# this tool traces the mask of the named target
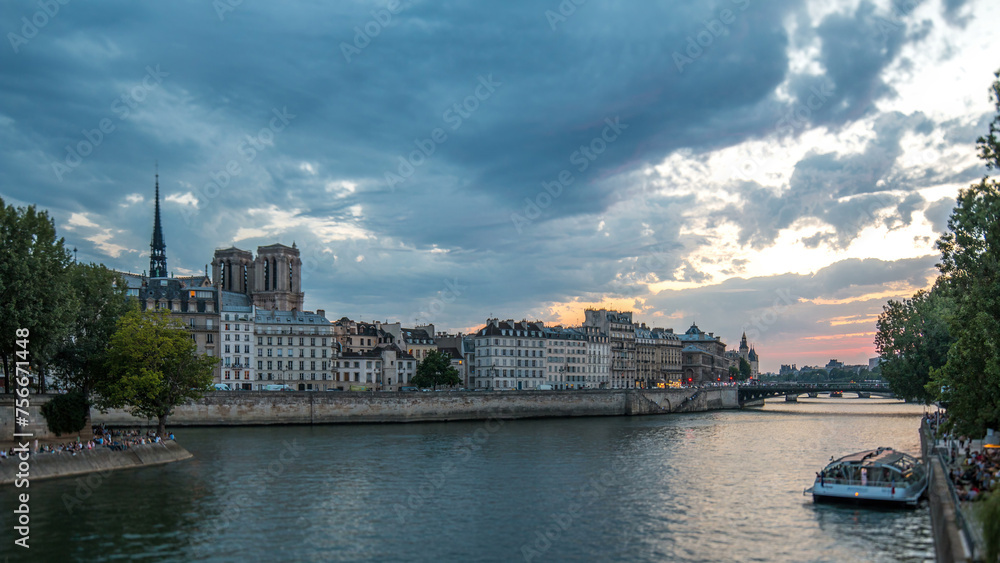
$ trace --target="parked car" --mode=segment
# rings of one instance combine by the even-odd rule
[[[214,390],[219,391],[230,391],[232,390],[228,384],[221,383],[217,383],[213,385]]]

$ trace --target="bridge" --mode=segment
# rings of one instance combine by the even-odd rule
[[[856,393],[859,398],[867,398],[874,395],[886,398],[894,398],[895,396],[886,384],[855,383],[809,383],[783,382],[785,383],[741,385],[738,388],[738,395],[740,404],[777,396],[784,396],[790,400],[795,400],[799,395],[806,394],[814,398],[820,394],[841,393]]]

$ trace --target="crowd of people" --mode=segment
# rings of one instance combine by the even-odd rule
[[[947,454],[944,459],[948,466],[948,473],[960,501],[974,501],[981,500],[994,493],[1000,493],[1000,448],[990,447],[982,441],[977,446],[974,439],[964,436],[957,436],[947,433],[942,434],[937,431],[947,422],[947,413],[938,413],[925,415],[925,420],[941,445],[946,449]]]
[[[105,425],[93,426],[93,439],[83,441],[78,437],[73,441],[54,444],[42,444],[36,439],[31,450],[33,454],[64,453],[75,455],[81,451],[104,447],[116,451],[124,451],[134,446],[151,443],[161,443],[161,438],[152,430],[145,432],[136,429],[117,429],[109,428]],[[13,446],[7,450],[0,449],[0,462],[16,456]],[[173,441],[174,435],[170,432],[168,439]]]

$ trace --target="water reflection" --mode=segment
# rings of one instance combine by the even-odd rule
[[[815,504],[801,494],[830,457],[884,445],[915,452],[920,408],[896,403],[820,399],[796,403],[770,402],[761,410],[712,412],[693,415],[509,421],[488,430],[483,423],[200,429],[179,430],[178,437],[197,459],[156,468],[114,473],[78,514],[67,514],[60,497],[74,488],[72,480],[33,483],[32,561],[82,560],[95,561],[142,557],[171,561],[297,560],[460,561],[661,561],[919,561],[933,558],[927,509],[888,511]],[[11,490],[0,491],[3,506],[10,506]],[[281,455],[291,441],[296,452]]]

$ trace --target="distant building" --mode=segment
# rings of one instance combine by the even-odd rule
[[[233,389],[251,390],[256,379],[255,360],[255,310],[249,296],[241,293],[220,291],[221,317],[219,325],[221,353],[220,377],[214,383],[228,384]]]
[[[694,323],[687,331],[679,336],[682,347],[681,352],[682,356],[683,382],[692,384],[712,383],[722,381],[728,381],[729,375],[728,371],[729,361],[725,356],[725,344],[712,333],[704,333]]]
[[[637,383],[636,326],[632,319],[632,313],[599,309],[586,309],[583,327],[595,327],[608,336],[610,345],[611,359],[609,384],[610,388],[635,388]]]
[[[256,373],[258,390],[269,384],[284,384],[299,390],[324,390],[334,386],[334,367],[336,346],[331,323],[325,318],[325,311],[272,311],[258,309],[253,320],[256,339]]]
[[[547,369],[544,331],[544,323],[523,321],[517,322],[510,320],[502,321],[495,318],[487,320],[486,325],[476,332],[475,343],[475,381],[470,381],[470,385],[476,387],[499,389],[535,389],[545,381]]]
[[[586,335],[580,330],[558,326],[542,327],[545,340],[546,359],[545,384],[551,385],[555,389],[581,389],[589,387],[586,375],[588,344]]]
[[[219,294],[207,276],[192,276],[172,277],[168,275],[165,239],[160,216],[158,178],[157,173],[155,183],[154,224],[150,248],[150,275],[122,274],[128,286],[127,294],[138,299],[141,310],[165,309],[181,321],[190,332],[198,353],[212,357],[218,357],[217,339],[219,322]],[[221,372],[218,366],[213,370],[213,379],[217,381]]]
[[[792,374],[798,372],[796,364],[786,365],[788,364],[781,364],[779,371],[779,375],[785,375]]]
[[[298,311],[303,308],[304,294],[301,287],[301,264],[300,253],[294,242],[291,247],[279,244],[258,247],[256,259],[250,252],[233,247],[216,250],[212,263],[213,278],[221,289],[249,295],[257,309],[284,311]]]

